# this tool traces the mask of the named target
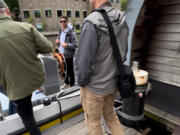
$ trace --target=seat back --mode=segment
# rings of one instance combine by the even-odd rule
[[[58,92],[60,92],[60,82],[58,70],[58,64],[56,59],[51,57],[45,56],[43,57],[41,57],[42,62],[43,62],[45,74],[45,78],[46,78],[44,83],[41,87],[41,88],[46,96],[54,94]]]

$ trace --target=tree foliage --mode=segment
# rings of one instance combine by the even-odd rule
[[[19,9],[19,5],[18,0],[4,0],[9,8],[11,12],[14,16],[18,16],[20,13]]]
[[[123,12],[126,8],[128,3],[128,0],[121,0],[121,9]]]

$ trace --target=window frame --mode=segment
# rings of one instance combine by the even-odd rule
[[[31,17],[31,13],[29,9],[24,9],[23,11],[22,9],[23,18],[25,19],[29,19]],[[29,12],[29,16],[30,17],[26,18],[24,12],[27,11]]]
[[[72,10],[68,9],[66,11],[66,16],[69,18],[73,18],[72,17]],[[68,11],[70,11],[71,12],[71,16],[69,17],[68,15]]]
[[[61,9],[57,9],[56,12],[58,18],[61,18],[59,17],[63,16],[63,10]],[[58,11],[61,11],[61,16],[58,16]]]
[[[52,13],[52,9],[44,9],[44,17],[47,18],[52,18],[53,17]],[[51,17],[46,16],[46,11],[51,11]]]
[[[81,14],[80,16],[80,10],[75,10],[74,13],[75,18],[80,18]],[[79,12],[79,17],[76,17],[76,12]]]
[[[82,10],[82,12],[83,16],[82,14],[83,18],[85,18],[89,15],[88,14],[87,10]],[[86,17],[84,17],[84,12],[86,12]]]
[[[42,17],[41,12],[41,10],[39,9],[33,9],[34,17],[34,18],[38,19]],[[36,17],[35,12],[36,11],[40,11],[40,17]]]

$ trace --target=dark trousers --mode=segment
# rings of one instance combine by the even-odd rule
[[[16,113],[16,110],[13,102],[11,101],[9,101],[9,113],[7,114],[11,115]]]
[[[71,86],[75,84],[74,71],[73,62],[73,58],[67,58],[65,59],[66,61],[67,75],[66,74],[65,82],[66,84]]]
[[[23,123],[27,129],[30,133],[32,135],[41,135],[41,133],[36,123],[33,113],[33,109],[32,105],[31,98],[32,95],[29,96],[19,100],[13,101],[15,105],[17,113],[18,113],[21,118],[23,122]]]

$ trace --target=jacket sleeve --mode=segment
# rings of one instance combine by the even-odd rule
[[[74,49],[74,51],[77,47],[78,41],[77,40],[76,33],[72,30],[71,29],[71,34],[70,39],[71,37],[70,42],[71,43],[67,43],[67,48],[70,49]]]
[[[81,36],[80,43],[78,50],[78,52],[76,58],[76,69],[78,76],[78,83],[80,86],[84,86],[88,84],[91,78],[91,74],[93,69],[93,65],[96,54],[96,51],[99,45],[98,34],[96,28],[93,24],[89,22],[85,22],[83,25],[81,32]]]
[[[51,53],[53,50],[53,46],[51,42],[46,39],[48,38],[44,37],[40,32],[38,32],[34,27],[33,25],[31,29],[32,34],[34,37],[34,41],[36,45],[37,49],[37,52],[40,53],[44,54]]]

